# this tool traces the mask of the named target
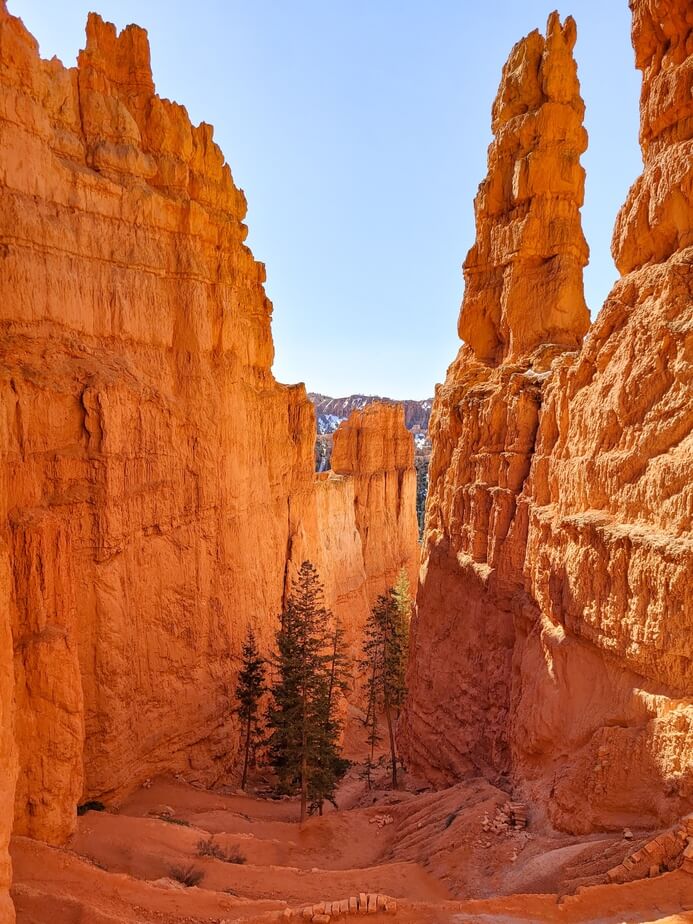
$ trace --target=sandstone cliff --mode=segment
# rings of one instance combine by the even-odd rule
[[[693,408],[691,404],[692,202],[691,5],[638,0],[632,4],[636,62],[643,72],[641,137],[645,169],[617,220],[613,251],[621,276],[579,352],[575,351],[587,327],[580,273],[588,255],[579,224],[583,180],[578,158],[586,143],[572,49],[576,29],[551,15],[545,40],[534,32],[512,50],[494,107],[489,172],[476,200],[477,242],[467,258],[460,333],[467,340],[437,393],[432,418],[433,455],[419,599],[410,673],[411,697],[404,725],[404,744],[413,766],[439,782],[479,771],[525,792],[560,827],[575,831],[666,822],[693,805],[690,766],[692,751],[691,542]]]
[[[570,18],[563,27],[555,14],[549,21],[546,39],[535,31],[515,46],[505,67],[493,114],[494,140],[488,151],[488,174],[475,200],[477,239],[464,264],[465,294],[458,328],[469,344],[462,347],[435,399],[431,423],[432,444],[418,618],[413,633],[411,699],[405,731],[409,757],[437,779],[454,779],[460,773],[480,768],[495,777],[509,774],[508,724],[514,632],[512,603],[521,579],[523,543],[508,538],[532,456],[543,382],[552,359],[567,345],[576,345],[587,327],[588,315],[583,296],[581,270],[588,257],[580,223],[584,173],[578,160],[587,143],[575,64],[572,55],[576,27]]]
[[[283,387],[272,376],[271,306],[263,291],[264,270],[244,244],[246,203],[207,125],[192,126],[183,107],[155,95],[146,32],[132,25],[120,33],[92,13],[76,69],[40,59],[35,40],[1,2],[0,7],[0,257],[4,266],[0,284],[0,432],[3,436],[0,511],[0,576],[9,576],[9,610],[15,662],[0,661],[1,727],[0,894],[6,877],[5,855],[14,761],[10,738],[13,681],[19,762],[14,831],[59,844],[73,829],[77,802],[89,798],[115,800],[143,779],[167,770],[207,784],[229,769],[238,742],[229,700],[245,630],[252,621],[264,646],[271,643],[291,570],[306,556],[324,569],[329,601],[355,635],[366,614],[369,589],[382,578],[369,572],[353,510],[361,486],[356,477],[316,480],[314,469],[315,416],[303,386]],[[392,544],[408,556],[416,549],[414,497],[408,493],[396,501],[411,507],[409,544],[396,516]],[[9,625],[1,624],[0,658],[6,658]],[[372,420],[393,432],[392,411]],[[408,485],[415,472],[398,471]]]
[[[354,483],[356,524],[361,540],[367,578],[367,592],[370,603],[394,584],[401,567],[407,568],[412,589],[416,587],[418,564],[418,525],[416,517],[416,493],[417,489],[413,441],[405,426],[404,410],[401,405],[370,404],[361,411],[354,411],[335,433],[331,463],[334,474],[349,476]]]

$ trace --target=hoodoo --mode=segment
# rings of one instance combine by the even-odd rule
[[[467,340],[437,391],[430,429],[433,443],[421,579],[411,665],[411,697],[406,716],[406,748],[411,760],[431,778],[451,782],[464,773],[481,770],[498,779],[510,773],[509,725],[515,614],[526,604],[521,589],[526,527],[518,519],[518,501],[530,469],[543,394],[554,358],[579,344],[590,320],[583,297],[582,270],[588,255],[578,213],[583,200],[584,173],[578,158],[588,145],[573,50],[577,29],[569,17],[563,25],[553,13],[545,37],[535,31],[515,46],[506,64],[493,110],[494,140],[488,151],[488,175],[475,200],[477,239],[464,264],[465,292],[459,323],[460,334]]]
[[[616,222],[612,251],[621,275],[579,351],[586,324],[580,270],[587,257],[577,212],[582,196],[582,172],[576,160],[585,143],[572,48],[576,29],[551,16],[545,40],[534,33],[513,49],[492,115],[496,137],[489,151],[489,175],[476,198],[477,242],[467,259],[460,333],[467,340],[436,396],[432,420],[433,454],[405,736],[406,752],[419,771],[440,782],[479,772],[510,784],[546,810],[554,826],[576,832],[668,823],[693,808],[693,648],[691,637],[693,546],[691,538],[693,431],[691,329],[693,294],[693,59],[690,3],[633,0],[633,36],[637,66],[642,70],[641,134],[644,168]]]

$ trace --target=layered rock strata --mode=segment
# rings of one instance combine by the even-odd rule
[[[563,26],[555,14],[549,20],[546,38],[535,31],[515,46],[504,69],[493,111],[494,140],[488,151],[488,174],[475,199],[477,239],[464,264],[465,292],[458,328],[466,340],[435,398],[430,429],[432,444],[418,617],[414,627],[410,685],[412,694],[404,730],[407,751],[414,764],[440,782],[480,769],[495,779],[508,776],[510,765],[508,730],[514,637],[513,614],[521,590],[524,537],[515,527],[517,502],[530,469],[543,390],[552,360],[566,348],[577,346],[589,323],[580,274],[589,254],[579,225],[585,175],[578,158],[588,144],[582,121],[584,111],[572,50],[576,35],[571,18]]]
[[[381,578],[369,572],[355,518],[358,476],[314,477],[315,416],[303,386],[280,386],[272,376],[271,305],[263,291],[264,270],[244,244],[246,202],[206,124],[192,126],[184,108],[155,95],[146,32],[133,25],[121,32],[92,14],[76,69],[40,59],[35,40],[0,2],[0,255],[3,265],[0,287],[0,462],[0,575],[10,624],[0,623],[1,764],[0,886],[7,878],[4,860],[13,784],[12,707],[19,766],[15,807],[15,832],[60,844],[72,830],[77,802],[90,798],[112,801],[147,777],[166,771],[209,784],[233,764],[237,740],[230,698],[245,630],[253,623],[264,648],[271,644],[288,583],[303,558],[311,558],[323,571],[329,601],[355,638],[366,617],[370,590]],[[407,494],[397,502],[411,505],[412,541],[403,544],[399,522],[390,542],[406,556],[416,548],[414,496]],[[392,410],[373,411],[373,435],[393,432]],[[6,659],[11,629],[15,664]],[[396,477],[415,479],[413,465]]]
[[[413,440],[405,425],[404,411],[401,405],[370,404],[362,410],[355,410],[334,434],[331,467],[334,474],[346,476],[354,483],[356,524],[361,540],[365,565],[369,603],[394,584],[403,565],[407,568],[412,589],[416,587],[418,564],[418,525],[416,517],[416,477]]]
[[[635,61],[643,72],[641,139],[645,166],[615,224],[613,254],[621,275],[581,349],[575,350],[587,325],[579,273],[587,254],[577,215],[583,178],[576,158],[585,144],[573,57],[574,25],[550,18],[545,42],[535,32],[513,49],[494,108],[495,139],[489,153],[489,174],[476,200],[477,242],[467,260],[460,332],[467,340],[437,394],[433,412],[431,480],[404,744],[412,764],[437,782],[480,771],[517,788],[557,826],[574,831],[667,823],[693,805],[691,780],[693,664],[691,634],[693,551],[691,542],[693,431],[691,328],[693,296],[692,15],[687,2],[632,2]],[[524,178],[529,182],[529,205],[515,202]],[[545,216],[533,226],[523,212]],[[507,144],[515,134],[529,145]]]

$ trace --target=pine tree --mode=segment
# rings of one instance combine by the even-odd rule
[[[237,713],[244,724],[245,728],[244,761],[241,788],[245,789],[248,773],[250,752],[255,742],[258,728],[257,719],[260,700],[265,691],[265,660],[260,656],[253,628],[249,627],[242,653],[242,667],[239,673],[236,687]]]
[[[398,637],[397,646],[400,658],[393,685],[397,691],[396,704],[398,716],[406,694],[406,676],[409,652],[410,627],[414,604],[410,591],[409,577],[404,566],[400,571],[395,585],[390,592],[396,607],[398,618],[398,624],[396,628]]]
[[[324,605],[324,594],[316,569],[307,561],[302,564],[281,619],[281,626],[277,636],[278,657],[277,662],[278,678],[272,689],[273,700],[268,719],[272,732],[270,739],[270,760],[277,774],[280,790],[287,793],[298,791],[301,797],[301,822],[305,819],[310,799],[311,807],[321,807],[324,799],[334,799],[335,788],[347,765],[339,756],[338,745],[340,726],[337,716],[337,693],[342,682],[341,630],[336,628],[331,636],[327,632],[333,618]]]
[[[322,732],[318,740],[317,759],[310,785],[311,809],[322,814],[324,801],[328,800],[336,807],[334,795],[337,784],[348,768],[349,762],[341,757],[337,746],[342,730],[342,722],[339,715],[339,707],[340,697],[346,693],[347,685],[348,661],[344,651],[344,630],[336,620],[329,640],[329,648],[325,662],[326,675],[322,696],[318,705],[322,721]]]
[[[378,703],[379,677],[378,673],[379,659],[376,653],[376,645],[369,645],[368,628],[365,646],[367,655],[361,665],[366,669],[368,678],[367,685],[367,704],[366,715],[364,723],[368,731],[367,742],[369,747],[365,767],[365,777],[367,781],[368,789],[372,788],[372,776],[374,765],[374,758],[375,748],[381,739],[378,728]]]
[[[387,595],[380,596],[371,612],[366,626],[364,646],[364,664],[369,671],[368,692],[368,713],[369,741],[371,748],[367,773],[369,781],[374,747],[377,740],[377,708],[382,707],[386,719],[391,754],[392,786],[396,789],[398,761],[394,728],[395,712],[399,712],[406,693],[405,673],[406,669],[410,603],[407,611],[404,605],[408,597],[408,589],[401,580],[399,592],[392,588]]]

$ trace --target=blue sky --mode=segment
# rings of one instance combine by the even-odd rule
[[[473,197],[485,171],[491,108],[504,62],[514,42],[536,27],[543,29],[556,0],[265,0],[198,0],[196,4],[146,0],[8,0],[9,11],[20,16],[39,41],[42,54],[71,65],[84,42],[84,24],[90,7],[120,28],[133,21],[148,29],[157,92],[186,106],[194,122],[210,121],[236,180],[248,196],[249,243],[257,259],[267,263],[267,291],[274,304],[275,375],[283,382],[305,381],[309,389],[337,396],[361,391],[401,398],[427,398],[458,349],[456,322],[463,289],[460,265],[474,238]],[[627,0],[572,0],[559,11],[576,17],[579,35],[576,50],[591,146],[582,161],[588,176],[582,222],[592,255],[585,276],[587,302],[595,316],[617,274],[609,253],[614,217],[642,166],[637,142],[639,75],[634,69]]]

